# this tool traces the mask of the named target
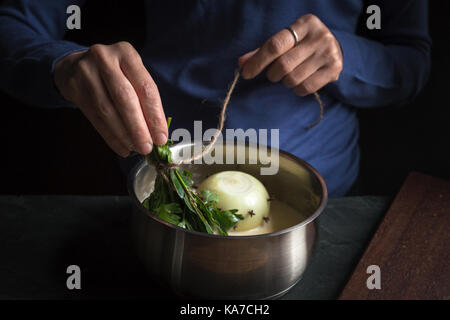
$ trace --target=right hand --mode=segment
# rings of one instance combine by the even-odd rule
[[[120,42],[112,45],[93,45],[90,49],[70,54],[58,61],[55,67],[54,77],[56,86],[65,99],[75,104],[81,110],[112,150],[122,157],[128,156],[131,150],[143,154],[149,154],[152,150],[153,144],[162,145],[166,143],[168,135],[167,125],[158,89],[136,50],[127,42]]]

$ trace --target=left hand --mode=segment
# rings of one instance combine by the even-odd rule
[[[308,14],[299,18],[290,26],[298,35],[298,44],[295,46],[295,39],[289,30],[283,29],[268,40],[259,48],[245,54],[239,58],[238,63],[241,68],[243,79],[250,79],[258,75],[267,67],[267,78],[273,82],[282,81],[283,85],[293,90],[297,95],[304,96],[314,93],[330,82],[337,81],[343,68],[343,55],[339,42],[321,20],[312,14]]]

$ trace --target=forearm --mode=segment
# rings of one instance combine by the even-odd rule
[[[341,45],[343,53],[343,70],[338,81],[328,85],[325,90],[333,96],[346,104],[361,107],[381,106],[407,103],[417,95],[426,83],[430,69],[430,52],[431,42],[428,32],[428,6],[426,1],[420,0],[397,1],[379,0],[375,2],[381,7],[381,30],[366,30],[367,38],[348,32],[332,30]]]
[[[54,85],[53,78],[54,64],[61,58],[72,52],[85,48],[74,43],[62,40],[64,33],[65,25],[64,20],[66,16],[63,1],[56,5],[47,4],[42,2],[36,5],[45,6],[38,9],[28,1],[7,1],[0,6],[0,56],[0,89],[30,105],[36,105],[44,107],[55,107],[72,105],[61,97]]]
[[[363,38],[355,35],[342,32],[334,32],[337,38],[341,44],[344,56],[344,67],[338,81],[328,85],[325,90],[339,100],[347,104],[360,107],[367,107],[406,103],[415,97],[425,85],[430,69],[430,59],[429,48],[419,46],[390,44],[386,45],[376,41]]]

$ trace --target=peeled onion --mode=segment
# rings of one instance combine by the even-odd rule
[[[225,171],[212,175],[203,181],[199,186],[198,191],[204,190],[208,190],[218,195],[219,199],[217,206],[224,210],[237,209],[239,214],[243,215],[245,218],[236,224],[235,231],[243,231],[252,229],[261,225],[263,218],[268,216],[270,208],[269,195],[263,184],[257,179],[246,173],[238,171]]]

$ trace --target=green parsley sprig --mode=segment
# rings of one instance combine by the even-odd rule
[[[239,210],[224,210],[217,208],[218,196],[208,190],[202,190],[199,195],[193,188],[192,173],[185,170],[181,170],[176,166],[169,166],[172,162],[172,153],[169,147],[174,144],[170,138],[164,146],[155,146],[152,152],[146,156],[147,163],[154,166],[157,170],[157,175],[154,190],[149,197],[143,201],[143,206],[163,220],[186,229],[212,234],[227,235],[229,230],[234,227],[236,223],[243,219],[242,215],[235,213]],[[172,119],[168,117],[168,128]]]

